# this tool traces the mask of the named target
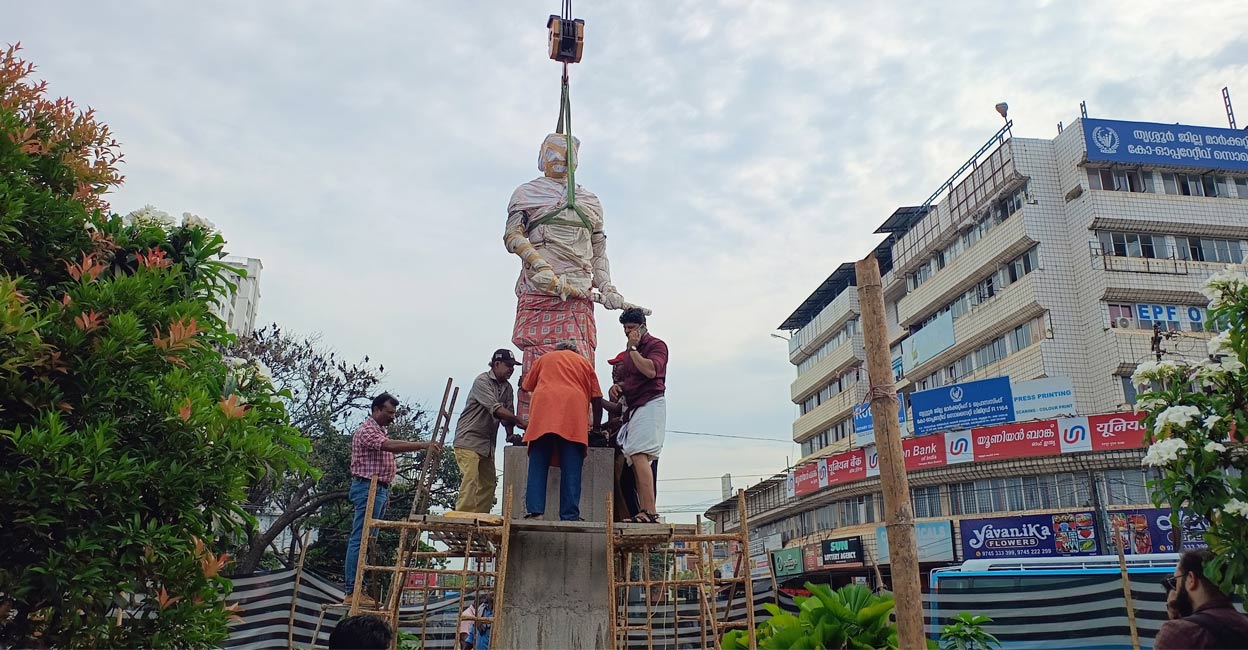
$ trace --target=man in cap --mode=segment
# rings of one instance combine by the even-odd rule
[[[515,427],[525,428],[527,423],[515,415],[513,389],[509,381],[518,363],[509,349],[498,349],[493,354],[487,371],[477,376],[457,423],[453,445],[454,455],[462,476],[456,511],[488,513],[493,507],[497,482],[495,459],[499,424],[506,428],[508,441],[513,439]]]

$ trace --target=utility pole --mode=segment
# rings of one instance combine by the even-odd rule
[[[898,419],[898,407],[888,341],[888,331],[879,265],[873,254],[856,263],[856,279],[861,310],[869,383],[868,395],[873,421],[883,495],[899,648],[926,648],[920,577],[913,511],[903,457]]]
[[[1160,328],[1160,324],[1158,321],[1154,321],[1153,326],[1153,331],[1151,341],[1151,348],[1155,355],[1157,362],[1161,362],[1164,351],[1162,347],[1162,336]]]

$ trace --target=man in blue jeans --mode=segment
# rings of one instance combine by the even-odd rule
[[[356,429],[352,437],[350,470],[352,475],[349,498],[354,507],[352,532],[348,541],[345,562],[345,602],[350,602],[355,586],[360,547],[371,480],[375,477],[378,482],[372,516],[380,519],[384,512],[391,484],[397,472],[394,454],[431,449],[436,444],[428,441],[413,442],[389,439],[385,430],[395,419],[398,403],[397,399],[387,393],[382,393],[373,399],[370,416]],[[373,598],[361,593],[360,601],[363,608],[376,609],[381,605]]]

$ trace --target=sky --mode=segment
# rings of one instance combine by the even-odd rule
[[[579,2],[572,12],[587,22],[584,61],[571,67],[574,128],[582,142],[577,180],[603,200],[614,281],[627,300],[651,307],[650,330],[669,344],[668,429],[717,435],[669,434],[661,459],[659,508],[671,521],[687,521],[720,500],[720,475],[731,472],[735,488],[746,487],[796,461],[789,387],[797,374],[775,329],[839,263],[861,258],[883,238],[873,232],[897,206],[920,204],[1002,124],[993,105],[1008,101],[1016,136],[1049,138],[1079,116],[1081,100],[1092,117],[1224,126],[1223,85],[1242,100],[1241,126],[1248,122],[1248,2],[843,3],[790,0]],[[0,35],[6,43],[19,42],[53,93],[95,108],[123,144],[125,185],[108,198],[121,214],[150,204],[175,215],[188,211],[215,222],[229,240],[230,253],[263,260],[258,321],[313,335],[346,356],[384,363],[388,390],[436,409],[447,376],[467,387],[496,347],[510,346],[519,260],[502,247],[506,205],[513,188],[537,176],[537,147],[556,122],[560,66],[547,58],[545,20],[562,3],[536,0],[176,3],[69,0],[8,5]],[[609,382],[606,360],[625,346],[615,313],[599,308],[599,377]]]

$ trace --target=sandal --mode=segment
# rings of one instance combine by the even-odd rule
[[[527,513],[523,518],[527,520],[538,519],[544,516],[544,513]]]
[[[636,515],[625,520],[628,523],[643,523],[652,524],[661,523],[656,513],[650,513],[643,510]]]

